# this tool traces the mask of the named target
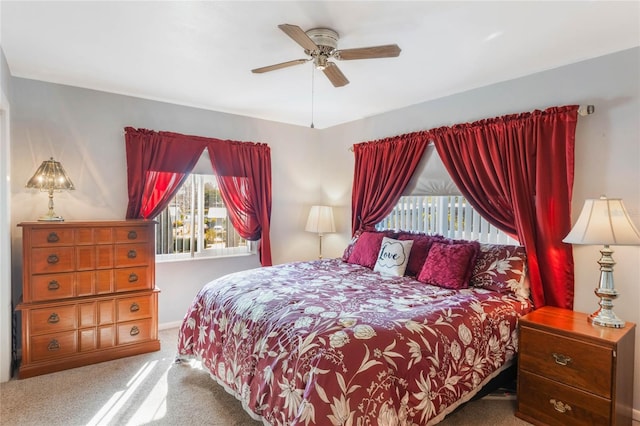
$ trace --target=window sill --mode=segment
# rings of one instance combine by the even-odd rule
[[[174,256],[156,255],[156,264],[160,263],[164,263],[185,262],[191,261],[212,260],[234,258],[242,257],[257,256],[257,253],[233,253],[233,254],[214,256],[198,256],[192,257],[188,255],[182,256],[178,255]]]

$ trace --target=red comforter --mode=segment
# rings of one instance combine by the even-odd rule
[[[516,319],[531,309],[529,302],[513,295],[480,289],[450,290],[424,284],[407,277],[388,277],[361,266],[333,259],[288,264],[234,273],[211,282],[200,291],[186,314],[179,335],[179,358],[200,360],[215,380],[238,398],[253,417],[271,425],[421,425],[437,422],[459,405],[468,400],[488,381],[513,362],[517,346]]]

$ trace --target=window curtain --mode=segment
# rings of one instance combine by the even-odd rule
[[[151,219],[157,216],[168,204],[198,161],[204,150],[208,148],[214,172],[222,174],[218,179],[221,195],[227,206],[233,226],[243,238],[251,240],[260,240],[259,252],[261,264],[268,267],[272,264],[270,244],[271,180],[270,150],[267,145],[244,142],[224,141],[217,139],[126,127],[125,132],[129,200],[126,217]]]
[[[270,148],[265,144],[243,143],[228,141],[216,141],[208,144],[212,167],[217,178],[221,196],[227,208],[234,227],[243,238],[253,241],[260,240],[259,246],[260,260],[263,266],[272,264],[270,245],[270,221],[272,196],[271,191],[271,167]]]
[[[433,140],[439,155],[463,195],[484,218],[505,232],[516,235],[527,251],[532,297],[536,307],[548,305],[572,309],[574,290],[574,266],[571,246],[561,241],[571,229],[571,203],[574,172],[574,148],[578,106],[566,106],[528,113],[507,116],[432,130]]]
[[[132,219],[150,219],[156,217],[167,205],[196,164],[204,148],[202,144],[189,142],[186,138],[180,135],[164,132],[156,132],[144,129],[135,129],[127,126],[125,133],[129,201],[125,218]]]
[[[397,203],[422,157],[429,140],[429,133],[419,132],[371,142],[354,144],[355,163],[354,178],[352,193],[352,234],[360,230],[374,229],[375,225],[387,216]]]

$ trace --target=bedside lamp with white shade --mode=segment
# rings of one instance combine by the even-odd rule
[[[598,199],[586,199],[578,219],[569,234],[562,241],[568,243],[590,245],[605,245],[600,251],[602,256],[598,262],[600,266],[600,282],[594,292],[600,299],[600,308],[588,318],[595,325],[607,327],[622,328],[626,324],[613,311],[613,300],[619,296],[614,286],[613,273],[614,262],[610,245],[640,245],[640,233],[631,220],[621,199],[607,198],[603,196]]]
[[[332,207],[329,206],[313,205],[310,210],[305,230],[309,232],[317,233],[319,237],[319,259],[322,259],[322,238],[323,234],[328,233],[335,232],[335,226]]]

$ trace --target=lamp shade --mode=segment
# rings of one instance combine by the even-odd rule
[[[598,199],[586,199],[577,221],[568,235],[562,241],[567,243],[591,245],[640,245],[640,233],[631,220],[621,199],[607,198],[603,196]]]
[[[66,173],[61,163],[52,159],[43,161],[26,185],[26,188],[32,188],[39,189],[43,191],[56,190],[73,190],[75,189],[74,185]]]
[[[311,207],[305,229],[306,231],[321,234],[332,232],[335,232],[335,227],[332,207],[328,206],[320,206],[316,205]]]

